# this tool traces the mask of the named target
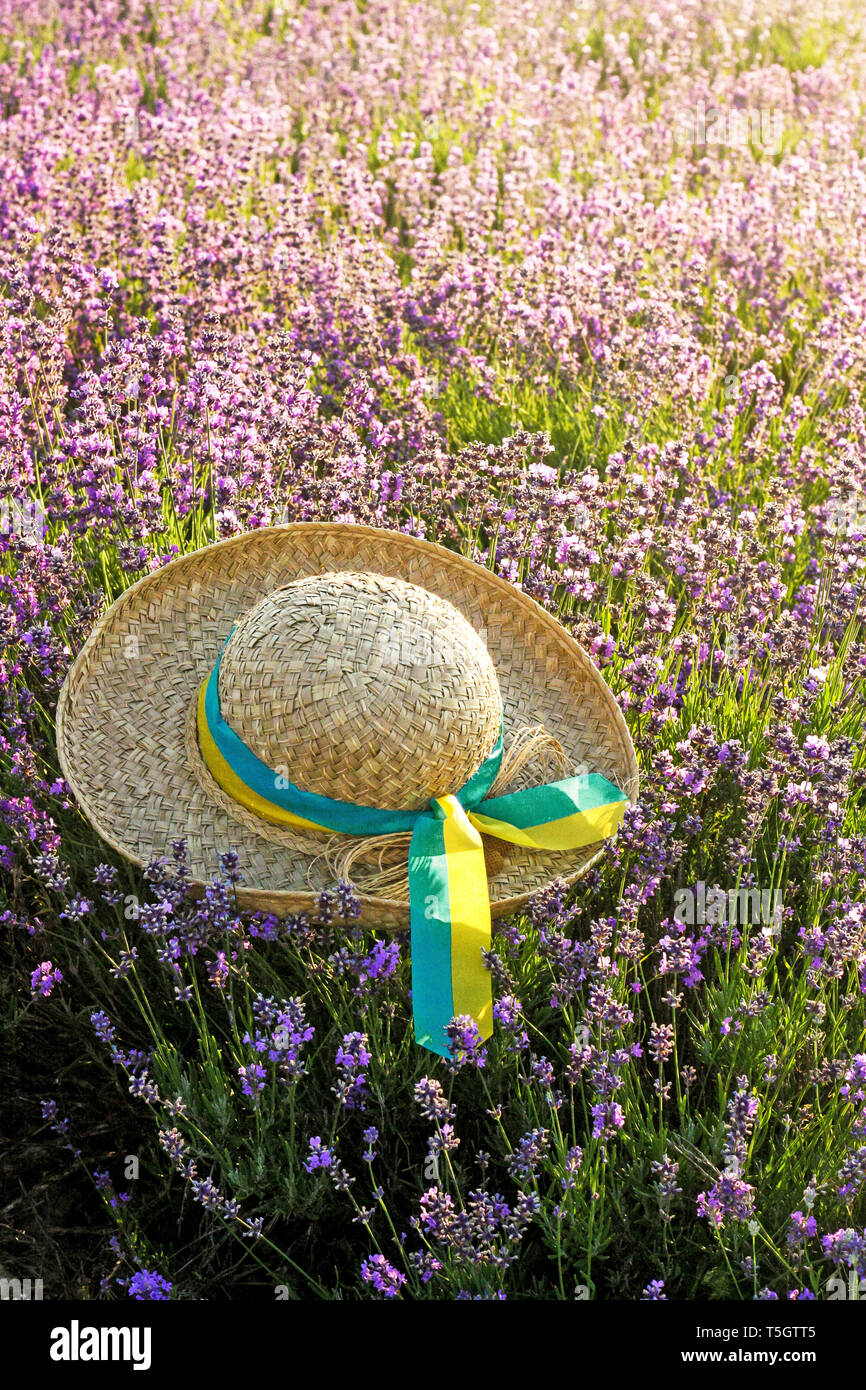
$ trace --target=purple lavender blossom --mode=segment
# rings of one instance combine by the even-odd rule
[[[138,1301],[169,1301],[173,1284],[156,1271],[141,1269],[130,1278],[127,1285],[128,1297]]]
[[[469,1015],[453,1018],[446,1028],[449,1050],[449,1059],[446,1063],[449,1070],[457,1071],[465,1067],[483,1068],[487,1060],[487,1051],[483,1044],[477,1025]]]
[[[355,1032],[344,1036],[342,1044],[338,1047],[335,1059],[339,1079],[337,1085],[333,1088],[341,1105],[347,1109],[363,1108],[367,1095],[367,1083],[365,1069],[373,1058],[368,1049],[368,1040],[366,1034]]]
[[[318,1169],[327,1169],[333,1167],[334,1159],[332,1151],[324,1146],[319,1136],[310,1137],[309,1143],[310,1155],[304,1165],[308,1172],[312,1172]]]
[[[50,996],[55,985],[59,984],[63,979],[62,971],[58,968],[53,967],[51,960],[45,960],[31,973],[31,988],[34,998]]]
[[[406,1281],[406,1276],[397,1270],[380,1254],[373,1254],[363,1261],[361,1267],[361,1274],[363,1281],[385,1297],[389,1299],[399,1296],[400,1290]]]
[[[664,1280],[652,1280],[644,1289],[641,1296],[641,1301],[666,1301],[667,1297],[664,1291]]]

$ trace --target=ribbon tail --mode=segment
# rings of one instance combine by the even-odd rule
[[[454,795],[437,799],[440,813],[419,817],[409,848],[409,875],[413,1010],[416,1042],[443,1057],[450,1056],[446,1028],[453,1017],[467,1015],[473,1020],[483,1041],[492,1034],[492,982],[481,953],[491,945],[491,919],[485,861],[481,838]]]
[[[535,787],[482,801],[468,813],[471,823],[481,832],[514,844],[538,850],[560,851],[585,847],[613,837],[621,824],[628,802],[622,792],[605,778],[597,774],[589,774]]]

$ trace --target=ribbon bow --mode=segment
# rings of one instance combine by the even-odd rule
[[[429,807],[412,811],[373,808],[332,799],[297,788],[262,762],[221,717],[218,690],[219,661],[198,692],[197,726],[201,754],[214,779],[230,797],[260,817],[279,824],[359,836],[411,832],[408,865],[414,1030],[417,1043],[443,1057],[450,1056],[446,1028],[454,1016],[471,1016],[482,1040],[491,1035],[493,1022],[491,978],[481,955],[491,943],[491,915],[482,833],[515,844],[541,850],[577,849],[614,835],[628,803],[620,790],[600,774],[585,774],[492,798],[486,796],[498,773],[503,753],[502,728],[493,751],[457,793],[432,798]]]

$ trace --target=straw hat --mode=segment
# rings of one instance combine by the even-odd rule
[[[192,876],[199,887],[217,872],[220,852],[237,850],[244,881],[237,894],[241,905],[276,912],[315,911],[320,891],[333,885],[335,860],[352,837],[275,824],[242,805],[217,783],[202,755],[196,714],[199,691],[217,667],[221,715],[259,760],[297,788],[361,806],[415,810],[462,786],[491,753],[501,729],[506,753],[492,795],[544,783],[551,773],[598,772],[634,801],[639,777],[633,745],[614,697],[590,658],[553,617],[507,582],[461,556],[404,534],[357,525],[305,523],[257,530],[183,556],[133,585],[101,617],[67,675],[57,707],[57,745],[62,770],[83,811],[106,842],[138,866],[166,853],[172,841],[186,839]],[[601,853],[601,842],[569,851],[540,851],[484,839],[492,916],[515,910],[553,878],[579,878]],[[365,922],[401,930],[409,925],[409,902],[373,845],[351,864]]]

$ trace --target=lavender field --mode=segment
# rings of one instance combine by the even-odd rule
[[[0,996],[3,1126],[0,1277],[43,1280],[45,1298],[140,1300],[850,1300],[866,1279],[866,632],[866,16],[857,1],[521,0],[0,0]],[[131,583],[179,554],[262,525],[307,520],[360,522],[437,541],[505,577],[557,616],[603,669],[639,751],[641,794],[601,861],[569,892],[554,884],[493,936],[494,1036],[482,1046],[458,1037],[449,1063],[413,1043],[407,936],[359,928],[353,885],[335,882],[314,921],[237,910],[244,867],[228,844],[204,900],[190,898],[183,843],[142,872],[105,846],[77,807],[57,763],[53,715],[64,676],[100,613]]]

